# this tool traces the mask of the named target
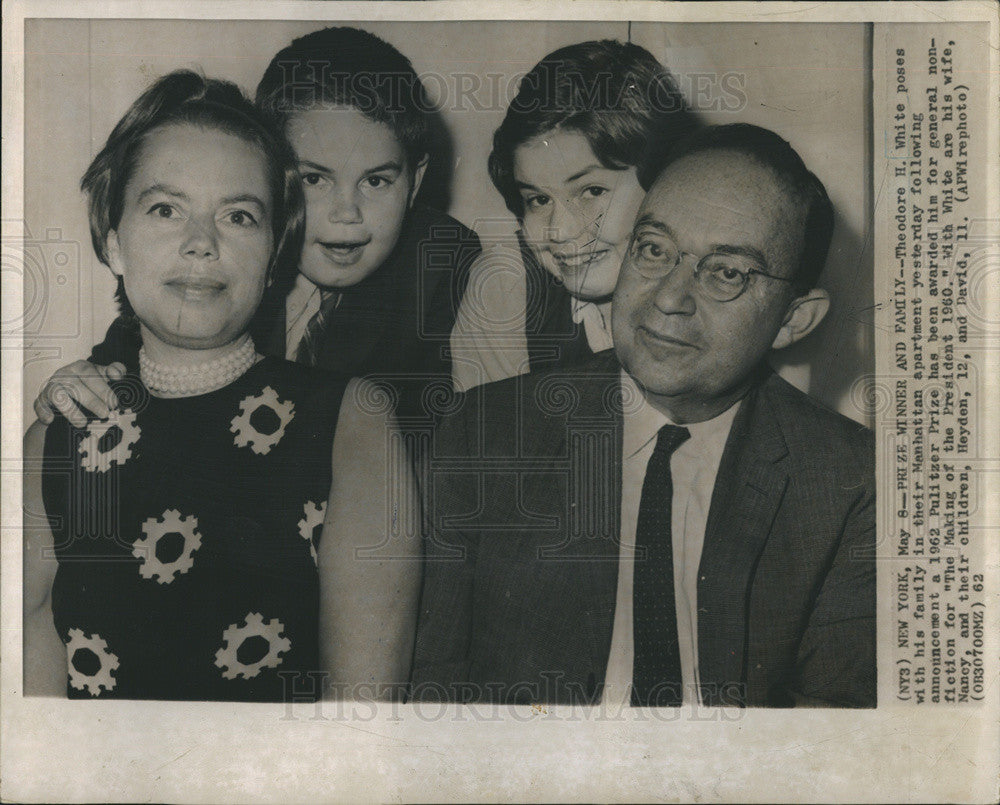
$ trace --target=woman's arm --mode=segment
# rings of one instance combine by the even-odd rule
[[[348,384],[342,403],[332,450],[332,482],[318,560],[320,579],[320,656],[323,669],[329,673],[328,688],[336,697],[385,699],[399,696],[406,690],[412,658],[421,569],[421,548],[418,498],[411,465],[391,412],[372,413],[361,401],[376,399],[380,392],[367,381],[354,379]]]
[[[53,553],[54,541],[45,513],[42,495],[42,463],[46,427],[41,422],[35,422],[29,429],[24,440],[24,488],[23,493],[24,567],[23,603],[24,607],[24,665],[23,674],[25,695],[66,696],[67,662],[66,649],[55,628],[51,608],[51,590],[57,567],[57,561]]]

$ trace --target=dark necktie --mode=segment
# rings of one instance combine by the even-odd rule
[[[655,448],[648,464],[642,489],[636,532],[636,554],[634,567],[633,614],[634,652],[631,702],[633,706],[679,706],[682,702],[682,680],[676,612],[671,527],[672,496],[673,491],[670,467],[671,454],[691,435],[687,429],[666,424],[659,431]]]
[[[314,314],[308,322],[296,353],[296,361],[309,366],[316,365],[322,342],[322,336],[332,311],[336,308],[340,298],[340,293],[335,291],[321,291],[321,302],[319,310]]]

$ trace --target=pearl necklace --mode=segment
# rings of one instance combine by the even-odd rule
[[[226,386],[244,374],[256,362],[255,344],[247,333],[242,340],[233,344],[226,354],[207,362],[191,366],[162,364],[148,357],[143,347],[139,350],[140,374],[143,383],[150,392],[159,397],[181,397],[201,395]]]

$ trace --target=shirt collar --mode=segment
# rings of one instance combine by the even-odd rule
[[[289,307],[293,307],[304,306],[313,295],[319,293],[319,288],[307,277],[303,273],[298,273],[293,287],[286,297]]]
[[[607,314],[610,310],[610,301],[597,303],[571,296],[571,314],[574,322],[579,323],[589,316],[599,316],[603,323],[607,319]]]
[[[649,403],[630,375],[623,369],[621,373],[622,396],[625,410],[625,425],[623,435],[623,457],[627,459],[636,455],[653,440],[664,425],[676,425],[671,419]],[[721,456],[739,406],[739,401],[712,419],[684,425],[692,436],[683,446],[687,452],[689,448],[694,448],[692,455],[704,455],[706,459]]]

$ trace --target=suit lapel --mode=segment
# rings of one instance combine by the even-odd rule
[[[788,451],[778,422],[759,387],[745,398],[735,419],[721,461],[710,508],[699,572],[698,591],[698,633],[699,667],[703,698],[706,704],[733,703],[744,700],[745,691],[733,687],[734,683],[746,683],[747,609],[755,568],[768,537],[788,480],[780,462]]]
[[[582,541],[585,547],[589,542],[590,560],[584,562],[585,583],[591,592],[584,615],[594,670],[592,678],[585,680],[588,696],[595,696],[603,685],[610,650],[619,573],[621,488],[621,465],[623,430],[623,417],[621,403],[620,366],[613,352],[605,352],[587,366],[593,366],[595,383],[585,385],[580,404],[580,413],[597,424],[597,429],[610,436],[603,449],[589,455],[595,457],[605,454],[607,462],[598,461],[590,484],[582,484],[575,494],[577,507],[585,505],[592,489],[603,499],[599,505],[608,511],[607,532],[602,528],[588,540]]]

